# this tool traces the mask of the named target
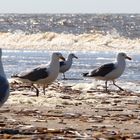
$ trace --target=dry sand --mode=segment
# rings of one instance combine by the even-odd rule
[[[36,97],[35,92],[28,88],[21,87],[18,85],[11,85],[11,94],[8,100],[5,104],[0,111],[0,139],[22,139],[27,140],[34,139],[41,140],[39,139],[46,140],[50,139],[57,140],[121,140],[125,140],[140,139],[140,94],[128,91],[121,92],[117,90],[112,91],[107,93],[102,89],[104,88],[96,90],[91,88],[87,90],[79,89],[72,86],[68,86],[61,84],[60,87],[52,85],[46,91],[46,96],[41,92],[39,97]]]

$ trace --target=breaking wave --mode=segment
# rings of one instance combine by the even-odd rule
[[[24,32],[17,32],[13,33],[9,32],[5,33],[1,32],[0,35],[0,45],[2,48],[9,49],[37,49],[54,50],[58,50],[87,51],[94,51],[98,50],[103,51],[108,51],[112,50],[117,51],[123,50],[121,51],[134,51],[139,52],[140,50],[140,40],[137,38],[133,39],[127,38],[121,36],[117,33],[115,32],[108,34],[105,35],[100,33],[89,34],[85,33],[76,35],[72,34],[68,34],[51,32],[40,33],[32,34],[27,34]]]

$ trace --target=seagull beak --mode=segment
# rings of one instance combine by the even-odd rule
[[[73,56],[77,59],[79,58],[77,56]]]
[[[65,58],[62,56],[59,57],[59,58],[64,61],[65,61]]]
[[[128,57],[127,55],[125,58],[129,60],[132,60],[132,58]]]

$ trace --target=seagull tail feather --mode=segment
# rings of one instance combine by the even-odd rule
[[[19,77],[18,74],[15,74],[11,75],[11,78],[15,78]]]
[[[89,73],[82,73],[83,77],[89,77]]]

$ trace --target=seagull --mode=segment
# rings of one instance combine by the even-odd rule
[[[126,65],[125,59],[131,60],[132,59],[125,54],[126,53],[120,52],[122,53],[118,53],[117,57],[117,61],[115,63],[111,63],[105,64],[98,68],[94,70],[89,73],[83,73],[83,76],[86,77],[92,77],[96,79],[97,80],[104,80],[105,82],[105,88],[107,92],[107,82],[109,81],[113,81],[113,85],[114,85],[119,88],[119,89],[123,91],[123,89],[117,85],[115,83],[115,79],[119,78],[123,73],[125,69]]]
[[[2,62],[2,50],[0,47],[0,107],[6,102],[9,96],[9,84],[5,74]]]
[[[65,61],[60,61],[60,68],[59,72],[62,73],[63,73],[63,78],[66,79],[65,76],[65,74],[64,73],[70,69],[72,65],[73,59],[74,58],[78,59],[77,55],[76,57],[75,54],[71,53],[70,53],[67,60]]]
[[[39,92],[38,88],[33,84],[42,85],[43,85],[44,95],[45,93],[45,86],[48,85],[49,85],[56,80],[57,76],[58,77],[60,65],[59,64],[59,59],[65,60],[65,59],[62,55],[61,53],[57,52],[53,53],[52,56],[51,61],[49,65],[42,65],[28,71],[22,72],[17,75],[16,75],[12,77],[16,78],[21,81],[25,83],[30,83],[36,90],[36,95],[39,96]]]

